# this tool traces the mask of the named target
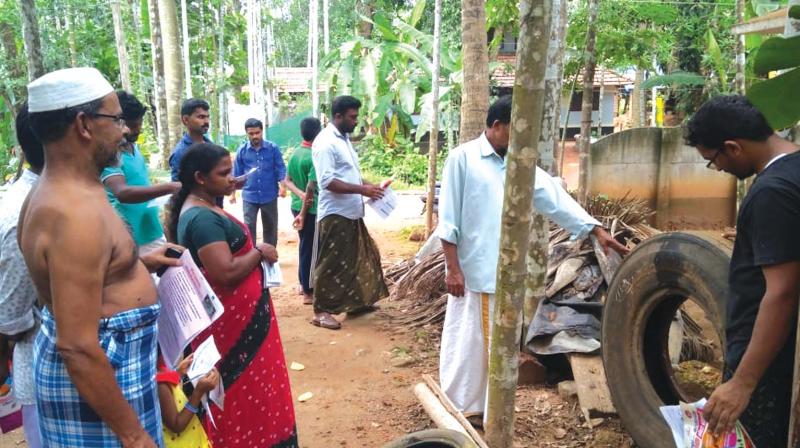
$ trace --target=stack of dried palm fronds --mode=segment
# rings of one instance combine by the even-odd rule
[[[392,285],[391,300],[403,301],[405,306],[394,317],[397,324],[408,327],[435,326],[436,332],[440,331],[440,325],[443,320],[446,306],[445,267],[443,252],[439,250],[416,263],[413,259],[404,261],[387,270],[387,277]],[[589,238],[572,241],[568,233],[559,227],[553,226],[549,236],[549,257],[547,282],[547,297],[554,301],[565,300],[597,300],[604,291],[605,282]],[[645,223],[652,213],[644,201],[629,198],[611,199],[601,196],[589,198],[586,210],[603,224],[617,240],[631,247],[659,232]]]

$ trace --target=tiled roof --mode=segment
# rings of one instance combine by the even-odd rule
[[[515,55],[504,55],[498,55],[498,62],[503,63],[493,71],[491,79],[498,87],[513,87],[514,79],[514,69],[516,61]],[[618,86],[631,85],[635,82],[630,77],[620,74],[612,70],[596,70],[594,78],[594,84],[597,88],[601,85],[601,81],[606,86]],[[578,78],[578,84],[582,83],[582,74]]]

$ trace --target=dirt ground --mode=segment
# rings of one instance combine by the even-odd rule
[[[382,301],[382,311],[343,321],[343,329],[336,331],[321,329],[310,325],[311,307],[302,305],[302,298],[297,292],[297,234],[292,230],[288,200],[281,200],[278,250],[285,283],[272,291],[287,361],[303,364],[304,370],[290,372],[300,444],[305,448],[352,447],[379,447],[407,433],[431,427],[431,423],[412,393],[412,388],[426,373],[437,377],[438,348],[424,332],[407,332],[392,326],[387,311],[402,304]],[[516,447],[630,447],[632,443],[616,419],[594,420],[595,427],[591,430],[581,416],[575,399],[562,399],[554,385],[520,387],[517,394]],[[368,211],[367,225],[380,247],[385,267],[405,258],[417,251],[419,243],[409,242],[407,237],[411,226],[422,224],[421,205],[416,194],[400,195],[400,206],[389,220],[384,221]],[[0,437],[0,448],[26,446],[22,432],[18,430]],[[225,206],[241,217],[241,204]],[[297,397],[308,392],[314,395],[305,402],[298,402]]]

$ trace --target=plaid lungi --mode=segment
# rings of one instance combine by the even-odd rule
[[[80,395],[74,385],[56,348],[56,329],[54,316],[45,307],[41,329],[35,341],[34,365],[37,407],[43,444],[48,447],[120,447],[121,443],[117,436]],[[104,350],[115,373],[116,380],[125,398],[137,414],[141,424],[159,446],[163,446],[160,408],[157,395],[156,370],[157,319],[160,308],[159,303],[151,306],[130,310],[100,320],[98,332],[100,346]]]

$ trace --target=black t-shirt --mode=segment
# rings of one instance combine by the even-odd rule
[[[726,334],[726,364],[734,369],[738,366],[750,340],[760,304],[765,293],[766,283],[761,267],[800,260],[800,152],[794,152],[775,161],[757,177],[741,205],[737,225],[737,235],[730,265],[729,277],[730,295],[727,307]],[[795,325],[792,334],[775,361],[777,363],[792,362],[795,343]]]

